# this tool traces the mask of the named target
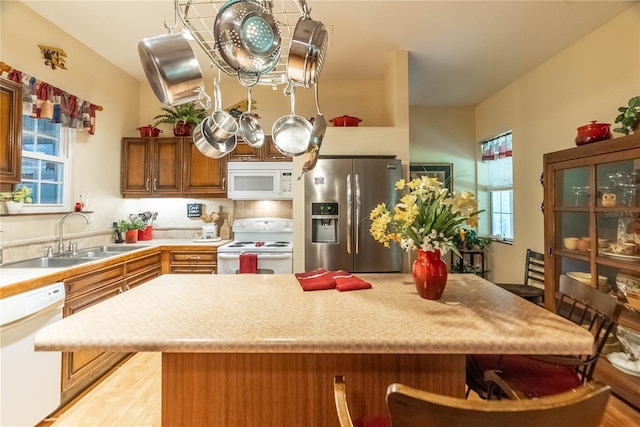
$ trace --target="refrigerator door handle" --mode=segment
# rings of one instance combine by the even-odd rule
[[[347,237],[347,253],[351,255],[351,247],[352,225],[352,220],[351,222],[352,214],[352,205],[351,182],[351,174],[348,174],[347,177]]]
[[[355,253],[358,254],[359,252],[359,236],[360,230],[359,226],[360,220],[361,198],[359,180],[359,175],[355,173],[355,196],[356,206],[355,211],[356,209],[355,220],[356,224],[355,225]]]

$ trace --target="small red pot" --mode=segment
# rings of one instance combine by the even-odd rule
[[[137,128],[140,132],[140,136],[143,137],[158,137],[159,135],[162,131],[159,129],[151,125],[147,125],[139,128]]]
[[[575,140],[577,146],[603,140],[611,139],[612,135],[610,131],[610,124],[606,123],[598,123],[595,121],[591,121],[591,123],[577,128],[578,134]]]
[[[355,117],[344,115],[345,116],[336,117],[330,120],[334,127],[358,126],[361,121],[362,123],[362,119]]]

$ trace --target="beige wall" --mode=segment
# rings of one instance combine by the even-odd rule
[[[543,216],[540,210],[543,194],[539,179],[543,168],[542,159],[544,153],[575,147],[576,128],[593,120],[613,124],[619,106],[625,105],[630,97],[640,94],[640,5],[632,8],[517,80],[476,107],[476,142],[509,129],[513,130],[515,245],[492,244],[489,260],[494,282],[520,281],[524,264],[524,255],[527,248],[544,252]]]
[[[33,12],[21,3],[14,1],[4,1],[0,3],[1,17],[0,60],[26,73],[103,107],[104,111],[97,113],[96,133],[92,136],[78,131],[77,142],[73,145],[72,180],[72,199],[76,200],[80,195],[90,191],[94,194],[93,203],[95,228],[105,230],[107,217],[120,209],[121,197],[119,191],[120,137],[138,124],[138,99],[139,83],[81,43]],[[55,235],[60,214],[31,216],[3,217],[0,224],[3,242]],[[44,64],[37,44],[62,48],[67,55],[66,70],[53,70]],[[81,232],[87,230],[84,221],[69,220],[64,228],[69,232]]]

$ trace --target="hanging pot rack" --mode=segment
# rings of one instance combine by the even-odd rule
[[[226,74],[233,77],[237,77],[236,71],[223,60],[217,49],[213,30],[216,17],[220,9],[227,1],[197,0],[175,0],[175,6],[177,14],[185,29],[189,31],[199,45],[215,65]],[[282,50],[279,62],[272,70],[260,76],[258,84],[263,85],[277,86],[288,82],[287,73],[287,61],[291,40],[297,23],[303,12],[298,1],[294,0],[271,0],[262,2],[270,9],[273,16],[278,22],[281,30],[281,36]]]

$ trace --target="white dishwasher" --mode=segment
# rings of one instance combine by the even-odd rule
[[[61,319],[65,295],[64,284],[60,282],[5,298],[0,300],[0,388],[2,396],[0,400],[0,426],[34,426],[54,411],[60,404],[61,370],[61,352],[36,352],[34,348],[34,335],[43,327]]]

